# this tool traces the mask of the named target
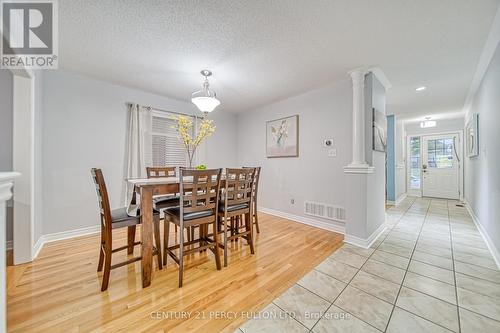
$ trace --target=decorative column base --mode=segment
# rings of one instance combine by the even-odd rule
[[[344,169],[344,173],[353,174],[372,174],[374,171],[374,167],[370,166],[367,164],[349,164],[342,169]]]

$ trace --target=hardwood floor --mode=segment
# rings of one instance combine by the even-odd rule
[[[112,271],[108,291],[100,292],[100,273],[96,272],[98,253],[99,235],[92,235],[46,244],[37,259],[33,263],[7,267],[7,312],[9,332],[135,332],[190,331],[217,332],[222,331],[231,332],[247,320],[248,313],[258,311],[287,289],[341,245],[343,240],[342,235],[265,214],[259,214],[260,233],[255,237],[255,255],[250,255],[249,247],[240,241],[231,244],[229,266],[217,272],[213,255],[210,251],[186,257],[183,288],[178,288],[178,272],[175,263],[169,259],[167,267],[160,271],[155,268],[150,288],[141,289],[140,262]],[[114,234],[116,246],[124,245],[126,241],[126,231]]]

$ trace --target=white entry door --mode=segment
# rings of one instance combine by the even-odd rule
[[[460,157],[459,153],[460,149],[459,134],[447,134],[443,135],[423,136],[422,148],[422,152],[423,196],[452,199],[459,199],[459,189]]]

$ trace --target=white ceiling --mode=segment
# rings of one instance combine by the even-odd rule
[[[315,0],[287,0],[259,1],[237,0],[201,1],[188,0],[176,1],[59,0],[60,68],[188,101],[191,92],[201,86],[200,70],[206,68],[213,71],[212,87],[222,102],[221,109],[233,112],[245,111],[335,81],[348,79],[347,71],[361,65],[381,67],[392,85],[387,97],[388,113],[415,115],[456,112],[462,107],[499,2],[495,0]],[[422,84],[429,88],[417,94],[414,89]]]

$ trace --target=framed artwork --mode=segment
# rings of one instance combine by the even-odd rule
[[[466,153],[469,158],[473,157],[478,156],[479,152],[479,131],[478,114],[474,113],[469,120],[466,125]]]
[[[372,149],[376,151],[386,152],[387,138],[387,119],[385,114],[379,111],[372,107],[373,121],[373,132]]]
[[[266,122],[266,153],[268,158],[283,157],[298,157],[298,142],[299,128],[298,115],[282,118]]]

